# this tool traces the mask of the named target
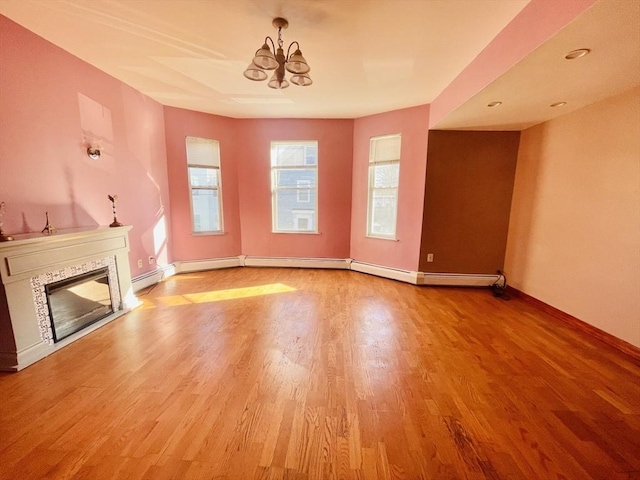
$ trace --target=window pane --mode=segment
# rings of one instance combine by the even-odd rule
[[[317,231],[317,194],[318,174],[317,170],[318,158],[318,149],[317,142],[313,141],[302,142],[296,141],[288,142],[271,142],[272,188],[272,229],[276,232]]]
[[[212,168],[205,168],[189,167],[189,179],[191,187],[206,187],[213,187],[218,185],[218,169]]]
[[[296,226],[297,230],[301,230],[302,231],[306,230],[310,230],[310,219],[306,217],[297,217],[296,220]]]
[[[377,165],[373,166],[374,173],[373,184],[374,188],[385,187],[398,187],[399,167],[398,163],[393,164]]]
[[[309,207],[315,205],[315,201],[316,189],[305,189],[309,192],[310,202],[300,202],[298,199],[298,189],[284,190],[278,190],[275,195],[276,209],[276,230],[293,231],[315,231],[315,209]]]
[[[393,134],[370,138],[369,192],[369,197],[367,229],[367,235],[384,237],[395,238],[397,214],[397,204],[401,147],[401,134]]]
[[[305,155],[305,164],[310,165],[316,165],[317,163],[317,145],[313,144],[314,145],[310,145],[306,146]]]
[[[307,185],[314,186],[316,185],[317,170],[314,168],[310,168],[306,169],[284,169],[276,171],[276,188],[287,187],[298,187],[299,182],[306,183]]]
[[[386,189],[382,190],[374,190],[372,196],[370,233],[387,236],[395,236],[396,218],[397,189]]]
[[[286,166],[309,165],[317,165],[317,142],[300,142],[292,143],[282,142],[284,143],[272,142],[271,155],[272,166]]]
[[[311,187],[310,181],[306,180],[298,180],[297,183],[298,190],[297,191],[297,201],[303,203],[309,203],[311,199],[310,190],[310,185]]]
[[[192,216],[192,231],[196,233],[209,232],[221,232],[223,223],[221,207],[221,194],[220,187],[221,183],[220,162],[220,146],[218,141],[205,138],[186,136],[185,141],[188,179],[191,198]]]
[[[192,193],[193,227],[195,232],[207,232],[220,230],[219,205],[219,194],[218,190],[206,190],[193,188]]]

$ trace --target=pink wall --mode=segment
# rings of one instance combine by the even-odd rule
[[[351,163],[353,135],[353,120],[247,119],[235,121],[235,127],[241,134],[238,151],[240,162],[239,176],[242,237],[242,253],[251,256],[320,258],[348,258],[351,209]],[[276,140],[318,140],[318,180],[319,184],[318,211],[318,234],[285,234],[271,233],[270,143]]]
[[[166,134],[167,156],[171,202],[172,224],[171,233],[173,257],[177,260],[194,260],[229,257],[242,254],[241,247],[240,215],[238,189],[239,181],[238,174],[240,134],[236,127],[234,119],[170,107],[164,107]],[[221,177],[224,233],[213,235],[196,235],[192,234],[185,142],[185,136],[193,136],[218,140],[220,145],[221,165]]]
[[[11,234],[38,231],[44,226],[44,212],[48,210],[52,223],[59,229],[81,226],[106,225],[112,221],[108,194],[119,194],[118,217],[123,223],[132,225],[130,262],[133,277],[155,269],[147,263],[147,256],[155,256],[160,263],[241,255],[280,257],[350,258],[350,241],[365,261],[392,266],[416,268],[418,258],[428,112],[427,106],[357,120],[362,130],[403,131],[403,155],[408,159],[401,169],[401,203],[420,205],[417,209],[399,209],[399,231],[401,240],[390,257],[386,248],[371,247],[351,239],[351,217],[354,127],[354,120],[291,120],[285,119],[243,120],[163,107],[147,97],[1,16],[2,40],[0,86],[2,90],[0,113],[3,120],[0,147],[0,200],[7,202],[4,230]],[[275,234],[271,232],[270,145],[271,140],[317,140],[319,148],[319,234]],[[221,146],[225,235],[191,236],[184,142],[186,134],[218,139]],[[100,140],[104,152],[100,160],[89,160],[85,151],[89,140]],[[366,189],[358,200],[366,208]],[[143,268],[137,268],[137,259],[143,259]],[[367,135],[364,156],[366,162],[368,147]]]
[[[354,125],[352,207],[351,230],[351,257],[359,261],[414,271],[418,271],[421,240],[422,221],[427,159],[427,147],[429,112],[429,105],[419,106],[356,119]],[[371,238],[366,237],[367,195],[368,183],[369,146],[371,137],[395,133],[402,133],[397,226],[397,241]]]
[[[0,120],[0,201],[6,202],[5,231],[10,234],[40,231],[45,223],[45,211],[49,212],[51,223],[59,229],[83,226],[108,225],[112,220],[108,194],[119,194],[118,217],[121,222],[134,226],[130,232],[132,276],[156,268],[147,264],[147,255],[156,256],[160,262],[169,262],[167,239],[169,194],[167,182],[163,111],[161,105],[23,28],[5,17],[0,15]],[[99,139],[105,148],[101,159],[92,161],[86,154],[87,139]],[[144,258],[144,268],[137,269],[137,258]]]
[[[517,166],[505,263],[505,270],[513,287],[640,348],[640,158],[640,87],[628,92],[602,101],[528,129],[522,132]]]
[[[596,0],[532,0],[448,86],[431,104],[430,127],[433,127],[448,114],[505,72],[550,38],[571,21],[594,4]]]

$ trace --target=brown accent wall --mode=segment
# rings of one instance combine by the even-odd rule
[[[480,274],[493,274],[498,269],[503,269],[520,132],[458,131],[439,131],[431,130],[428,139],[427,168],[419,271],[428,272]],[[434,254],[434,262],[427,262],[428,253]]]

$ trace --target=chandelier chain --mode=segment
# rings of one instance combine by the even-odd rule
[[[283,49],[283,45],[284,43],[281,37],[281,35],[282,27],[279,27],[278,30],[278,41],[277,41],[279,48]]]

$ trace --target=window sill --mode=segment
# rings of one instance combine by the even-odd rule
[[[395,242],[399,242],[399,239],[395,237],[373,236],[375,235],[365,235],[366,238],[381,240],[383,240]]]
[[[191,232],[191,236],[197,237],[208,236],[221,236],[229,234],[226,232],[220,231],[222,232]]]

